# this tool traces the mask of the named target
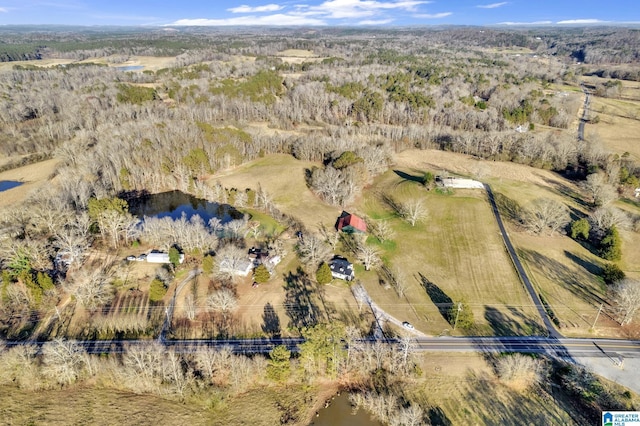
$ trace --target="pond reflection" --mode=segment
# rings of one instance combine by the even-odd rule
[[[365,411],[361,409],[354,413],[353,408],[349,400],[348,393],[345,392],[336,397],[331,401],[329,406],[319,411],[318,416],[311,422],[310,426],[382,426],[382,424],[374,419]]]
[[[221,220],[222,223],[226,223],[232,220],[242,218],[244,215],[229,204],[221,204],[207,201],[179,191],[171,191],[157,194],[145,194],[135,198],[128,199],[130,213],[140,218],[149,217],[153,217],[160,218],[169,217],[175,220],[180,218],[184,214],[187,220],[196,215],[200,216],[206,224],[211,219],[215,217]]]

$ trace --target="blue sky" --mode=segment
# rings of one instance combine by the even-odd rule
[[[577,24],[640,23],[640,9],[636,0],[523,0],[440,0],[432,1],[410,0],[294,0],[272,1],[247,0],[241,1],[203,0],[0,0],[0,24],[58,24],[81,25],[137,25],[151,26],[174,25],[232,25],[383,26],[460,24],[466,25],[525,24],[553,24],[564,25]]]

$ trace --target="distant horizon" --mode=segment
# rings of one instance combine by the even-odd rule
[[[507,29],[529,29],[552,28],[557,29],[568,28],[619,28],[640,29],[640,22],[609,22],[611,23],[587,24],[492,24],[418,24],[365,26],[353,25],[325,25],[321,26],[307,25],[146,25],[124,24],[6,24],[0,23],[0,28],[42,28],[53,27],[87,29],[126,29],[153,30],[208,29],[232,30],[237,29],[247,30],[256,29],[315,29],[319,30],[328,29],[354,29],[366,31],[371,30],[392,30],[409,29],[472,28]]]
[[[117,0],[0,0],[0,26],[52,25],[93,27],[104,26],[137,27],[182,27],[186,26],[237,27],[405,27],[450,26],[513,27],[640,26],[640,11],[631,1],[613,0],[604,6],[594,0],[573,0],[561,1],[541,0],[534,2],[522,0],[499,1],[489,0],[458,0],[454,2],[418,0],[284,0],[276,2],[249,0],[238,2],[223,0],[214,2],[198,0],[179,3],[144,0],[129,1]]]

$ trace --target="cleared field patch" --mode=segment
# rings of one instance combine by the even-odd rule
[[[528,233],[514,223],[509,213],[515,210],[507,208],[507,202],[526,208],[529,202],[537,198],[554,199],[568,206],[573,219],[588,212],[586,206],[577,194],[574,184],[567,181],[561,182],[553,187],[496,179],[489,179],[494,191],[512,241],[535,287],[550,306],[553,313],[559,321],[561,333],[574,336],[592,335],[590,329],[596,317],[600,304],[605,302],[606,289],[599,276],[604,261],[584,247],[564,235],[551,236],[547,235],[535,236]],[[625,257],[621,267],[626,270],[630,262],[636,256],[632,241],[637,234],[623,231],[624,246],[623,251]],[[597,333],[605,335],[617,335],[617,326],[606,314],[600,316],[596,325]]]
[[[248,163],[226,172],[212,176],[208,181],[214,183],[219,181],[223,186],[243,190],[247,188],[256,189],[260,186],[271,195],[276,206],[282,211],[292,216],[301,222],[310,230],[316,231],[320,222],[332,227],[342,210],[324,203],[307,186],[305,180],[305,170],[319,164],[297,160],[287,154],[275,154]]]
[[[400,299],[392,289],[386,290],[375,280],[368,279],[364,284],[377,304],[399,319],[412,321],[419,330],[434,334],[441,334],[452,327],[445,319],[452,303],[465,300],[473,310],[477,334],[527,334],[539,332],[538,318],[507,254],[485,193],[481,190],[457,190],[452,196],[427,191],[416,183],[402,179],[391,170],[377,179],[374,189],[365,194],[363,210],[373,219],[388,218],[396,232],[394,247],[384,255],[391,269],[399,271],[407,286],[404,298]],[[393,214],[380,198],[379,192],[390,194],[399,204],[411,199],[421,199],[428,210],[428,219],[413,227]]]
[[[54,172],[59,160],[57,159],[52,159],[13,169],[0,173],[0,181],[11,181],[24,182],[22,185],[2,192],[0,198],[0,207],[14,205],[25,200],[30,193],[44,185],[49,179]]]
[[[394,161],[397,166],[423,171],[429,170],[436,174],[450,172],[472,177],[479,180],[484,181],[494,178],[497,182],[504,180],[531,183],[545,187],[555,187],[560,184],[569,185],[569,182],[549,170],[539,169],[524,165],[508,162],[480,160],[468,155],[431,149],[423,150],[412,149],[404,151],[394,156]]]
[[[431,424],[450,425],[510,424],[563,425],[578,425],[570,405],[566,406],[543,391],[519,392],[510,388],[497,379],[493,370],[481,354],[444,353],[430,353],[420,358],[420,366],[424,372],[424,379],[408,390],[412,401],[419,402],[422,407],[428,407]]]
[[[511,232],[511,237],[534,285],[549,305],[560,324],[560,332],[568,336],[588,336],[594,334],[612,336],[617,335],[619,327],[608,315],[608,306],[606,302],[606,286],[598,276],[602,261],[583,247],[566,237],[535,236],[520,232]],[[598,319],[595,330],[591,330],[601,303],[605,308]]]
[[[595,132],[603,141],[605,148],[620,155],[628,152],[635,161],[640,161],[640,101],[612,99],[594,97],[592,101],[591,113],[591,117],[598,116],[600,121],[596,124],[587,124],[585,130],[588,136],[590,132]]]
[[[0,414],[3,424],[91,424],[114,425],[124,424],[131,425],[156,424],[187,424],[196,425],[212,424],[207,411],[198,410],[179,402],[148,395],[141,395],[109,389],[83,388],[79,387],[33,392],[24,391],[12,386],[1,386],[0,391],[2,402]]]
[[[623,242],[621,268],[624,270],[628,277],[635,279],[640,279],[640,250],[637,248],[640,247],[640,230],[636,231],[628,230],[621,230],[620,232]],[[633,200],[621,200],[616,203],[616,207],[622,209],[635,218],[640,217],[640,202]]]
[[[288,49],[283,51],[276,54],[275,56],[279,58],[286,63],[297,64],[301,64],[305,62],[317,62],[321,61],[326,58],[317,56],[314,52],[310,50],[296,49]]]

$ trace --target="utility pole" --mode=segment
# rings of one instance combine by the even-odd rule
[[[602,302],[599,308],[598,312],[591,328],[594,329],[595,329],[596,324],[599,317],[603,308],[603,304]]]
[[[458,305],[456,317],[454,324],[453,330],[457,329],[456,328],[459,316],[460,313],[462,309],[462,303],[460,302],[458,302]]]

